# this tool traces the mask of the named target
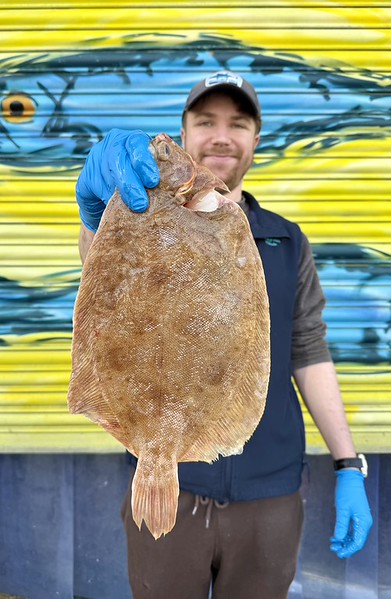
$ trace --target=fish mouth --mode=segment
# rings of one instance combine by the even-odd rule
[[[176,193],[176,196],[185,196],[193,187],[196,175],[194,171],[193,175],[189,181],[185,183],[180,187],[179,188]]]
[[[228,203],[233,204],[234,202],[226,198],[220,193],[215,189],[210,189],[205,192],[200,193],[195,196],[185,204],[182,206],[190,210],[198,212],[215,212],[221,208],[224,205]]]

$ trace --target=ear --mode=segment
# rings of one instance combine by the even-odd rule
[[[186,134],[184,128],[182,127],[180,132],[182,144],[182,147],[185,148],[185,142]]]
[[[260,134],[257,134],[254,139],[254,145],[253,149],[255,150],[259,143],[260,139]]]

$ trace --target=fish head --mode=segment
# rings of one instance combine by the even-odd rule
[[[196,164],[189,154],[188,154],[165,133],[161,133],[156,136],[151,143],[152,148],[152,152],[159,168],[161,181],[160,188],[166,191],[174,192],[176,197],[180,198],[192,188],[196,175]],[[183,203],[187,200],[183,199]]]
[[[151,143],[152,151],[159,168],[161,179],[160,188],[175,193],[175,197],[179,203],[193,209],[199,209],[200,204],[198,198],[206,196],[210,192],[216,189],[225,192],[230,191],[225,183],[205,167],[197,164],[188,153],[175,142],[166,133],[161,133],[155,137]]]

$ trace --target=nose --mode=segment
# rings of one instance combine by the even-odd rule
[[[231,132],[230,128],[225,125],[218,125],[213,130],[212,143],[219,145],[230,145],[232,142]]]

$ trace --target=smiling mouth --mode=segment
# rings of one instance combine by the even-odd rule
[[[237,156],[222,154],[212,154],[210,155],[206,155],[205,158],[220,159],[235,159],[236,157]]]

